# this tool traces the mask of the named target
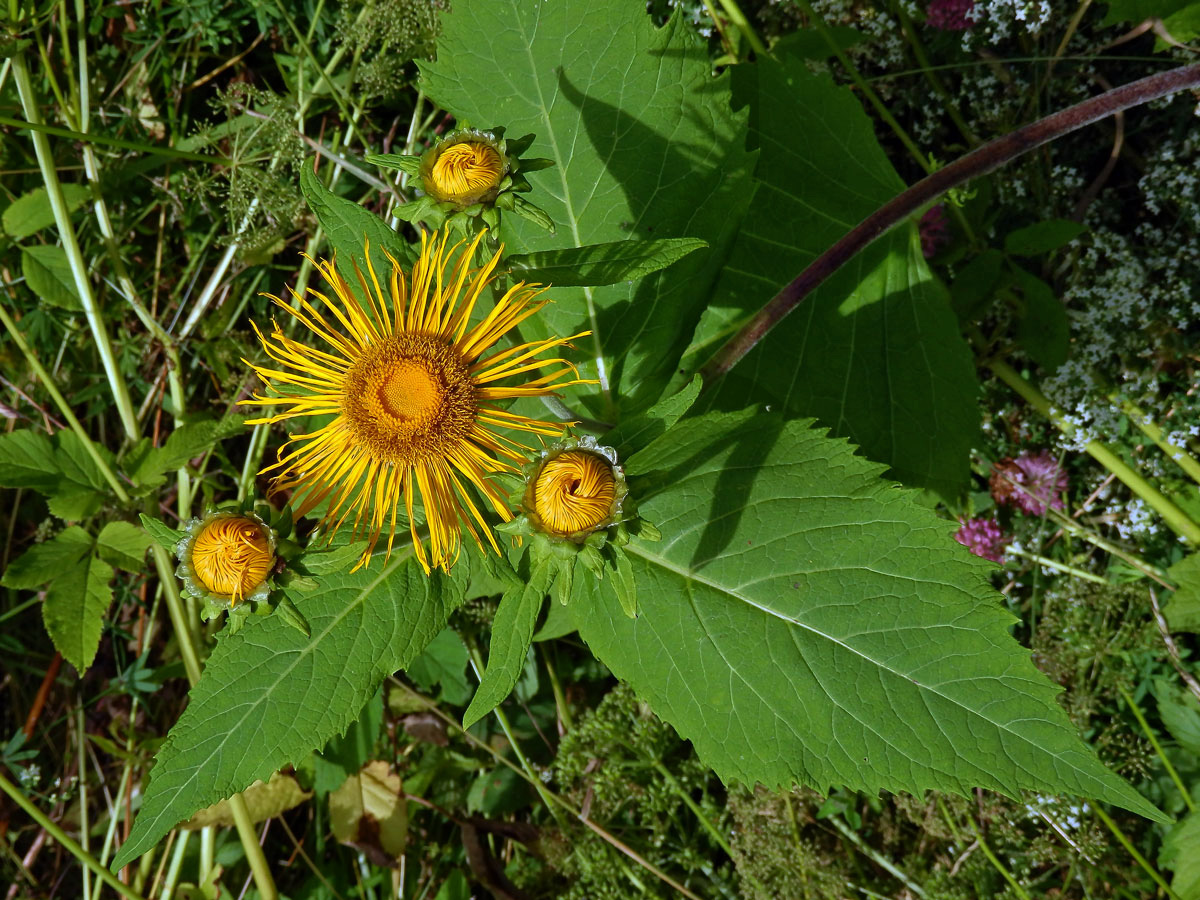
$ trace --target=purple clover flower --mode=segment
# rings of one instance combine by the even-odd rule
[[[975,22],[975,3],[971,0],[932,0],[927,6],[925,24],[930,27],[946,31],[962,31],[970,29]]]
[[[959,519],[960,527],[954,535],[954,539],[968,548],[973,554],[1002,564],[1004,550],[1008,542],[1008,536],[1004,534],[995,518],[978,517],[970,519]]]
[[[994,500],[999,504],[1013,505],[1027,514],[1038,516],[1045,514],[1047,507],[1061,510],[1064,506],[1061,494],[1068,489],[1068,477],[1056,458],[1047,450],[1035,452],[1026,452],[1011,460],[1001,460],[995,466],[991,480],[991,487]]]

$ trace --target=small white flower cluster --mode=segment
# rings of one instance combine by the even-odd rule
[[[1018,36],[1022,33],[1037,36],[1053,18],[1055,11],[1049,0],[976,0],[974,15],[977,25],[964,34],[963,49],[977,49],[984,44],[997,45]],[[1070,9],[1064,8],[1057,11],[1061,15],[1069,15]]]

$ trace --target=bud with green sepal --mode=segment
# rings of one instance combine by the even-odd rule
[[[503,128],[478,130],[463,122],[458,129],[439,140],[421,155],[388,154],[367,156],[367,161],[383,167],[398,169],[419,180],[424,195],[395,209],[394,214],[401,219],[437,228],[444,223],[464,234],[473,234],[482,224],[493,230],[498,229],[502,211],[509,211],[528,219],[553,233],[553,222],[545,212],[519,195],[532,190],[525,173],[554,165],[552,159],[520,159],[535,138],[532,134],[513,140],[505,139]]]
[[[275,588],[289,585],[293,574],[285,566],[286,560],[300,555],[301,549],[287,538],[292,526],[290,511],[279,514],[263,503],[257,511],[249,503],[208,510],[202,518],[193,518],[187,523],[174,548],[180,563],[175,574],[181,579],[184,592],[201,602],[201,619],[208,621],[223,612],[228,612],[228,626],[231,632],[238,631],[250,615],[264,615],[278,611],[288,623],[307,635],[309,631],[307,622],[291,601]]]
[[[638,516],[615,451],[590,437],[567,441],[545,451],[525,469],[526,487],[521,503],[521,513],[511,522],[497,527],[499,531],[529,537],[531,560],[535,565],[548,558],[557,570],[550,593],[566,605],[577,580],[576,564],[581,562],[590,575],[611,585],[625,614],[633,618],[636,614],[636,596],[631,567],[624,550],[633,534],[648,540],[659,540],[658,530]]]

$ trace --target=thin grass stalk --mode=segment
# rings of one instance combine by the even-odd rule
[[[19,788],[0,773],[0,790],[29,815],[51,838],[57,842],[76,859],[94,873],[102,881],[110,886],[128,900],[144,900],[141,896],[113,875],[77,842],[70,837],[61,827],[47,816],[21,792]]]
[[[1157,871],[1133,845],[1114,820],[1110,817],[1098,806],[1094,806],[1093,810],[1109,829],[1130,855],[1155,883],[1163,893],[1172,900],[1182,900],[1178,894],[1172,889]]]
[[[1017,549],[1012,546],[1005,548],[1005,553],[1021,557],[1036,563],[1093,583],[1108,585],[1108,580],[1095,574],[1028,551]]]
[[[1167,439],[1163,431],[1150,416],[1129,400],[1114,391],[1108,395],[1108,399],[1117,406],[1126,417],[1132,422],[1173,462],[1198,484],[1200,484],[1200,462],[1188,450],[1173,443]]]
[[[1118,684],[1118,690],[1139,723],[1141,728],[1180,794],[1188,811],[1193,813],[1196,808],[1194,801],[1175,768],[1171,763],[1149,725],[1139,707],[1123,685]]]
[[[126,383],[117,365],[102,315],[92,292],[87,268],[78,244],[46,136],[38,131],[32,131],[32,140],[47,192],[83,309],[95,342],[127,438],[134,442],[140,437],[140,430]],[[40,123],[40,114],[23,53],[17,53],[13,58],[12,70],[26,117],[31,123]]]
[[[1008,869],[1003,864],[991,849],[984,838],[981,830],[972,817],[968,817],[968,824],[974,834],[979,847],[991,864],[1001,875],[1021,900],[1030,900],[1029,895]]]
[[[871,847],[838,816],[834,815],[828,821],[862,853],[905,885],[909,892],[924,899],[926,892],[890,861]]]
[[[85,852],[90,852],[90,826],[89,822],[86,759],[85,745],[86,741],[86,734],[83,709],[84,705],[81,701],[76,707],[75,721],[77,744],[77,762],[79,777],[79,820],[80,845]],[[83,900],[92,900],[92,884],[89,872],[85,869],[81,872]]]
[[[486,742],[480,740],[462,728],[461,723],[446,714],[435,704],[430,702],[403,683],[394,682],[405,691],[427,711],[439,718],[448,728],[459,734],[471,744],[492,756],[498,764],[504,765],[536,789],[538,789],[577,821],[589,828],[596,835],[664,883],[690,900],[702,900],[696,894],[680,884],[631,848],[583,815],[581,811],[576,809],[567,801],[552,792],[542,784],[541,780],[504,756]]]

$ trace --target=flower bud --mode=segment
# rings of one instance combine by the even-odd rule
[[[256,515],[223,511],[211,513],[202,520],[193,519],[187,528],[188,536],[180,544],[179,553],[181,561],[178,573],[191,593],[209,600],[226,601],[232,608],[247,599],[265,599],[268,590],[266,582],[275,565],[274,536],[264,522]]]
[[[448,203],[461,210],[478,203],[489,203],[495,200],[502,188],[502,183],[509,171],[509,161],[493,134],[473,130],[463,130],[453,134],[434,145],[421,157],[420,174],[425,192],[440,203]]]
[[[619,521],[626,490],[623,474],[611,449],[598,446],[594,439],[586,438],[580,442],[559,447],[543,455],[527,474],[527,484],[523,505],[532,526],[538,531],[551,537],[581,542],[589,535]]]

